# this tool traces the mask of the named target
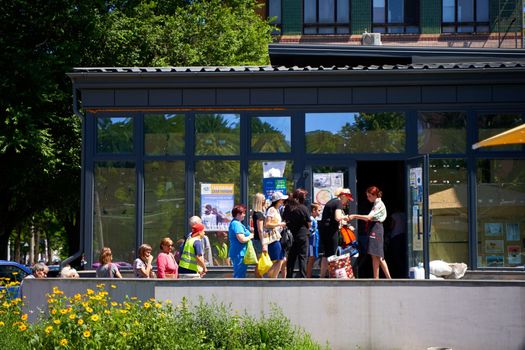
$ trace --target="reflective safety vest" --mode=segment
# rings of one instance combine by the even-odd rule
[[[196,240],[200,240],[200,236],[196,236],[187,239],[185,244],[183,250],[180,260],[179,266],[193,271],[198,272],[198,266],[195,253],[194,244]]]

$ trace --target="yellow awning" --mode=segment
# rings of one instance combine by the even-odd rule
[[[476,149],[482,147],[503,145],[512,144],[518,144],[525,143],[525,124],[522,125],[509,130],[486,139],[476,143],[472,145],[472,149]]]

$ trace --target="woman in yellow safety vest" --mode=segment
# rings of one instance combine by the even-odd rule
[[[197,223],[192,226],[192,231],[191,236],[186,240],[180,260],[179,267],[179,275],[184,274],[199,274],[201,278],[206,274],[207,270],[206,264],[203,255],[203,248],[202,239],[205,234],[205,228],[203,224]]]

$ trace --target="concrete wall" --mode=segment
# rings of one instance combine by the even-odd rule
[[[96,284],[105,283],[112,299],[121,300],[127,295],[140,297],[141,301],[152,297],[177,303],[184,297],[197,303],[201,295],[206,300],[214,299],[231,305],[234,310],[246,311],[254,315],[269,312],[271,303],[278,305],[293,323],[302,327],[321,343],[329,342],[331,349],[425,349],[432,346],[447,347],[454,349],[497,349],[520,350],[525,349],[525,281],[473,281],[355,280],[351,281],[333,280],[248,280],[217,279],[189,280],[147,280],[125,279],[120,280],[84,279],[53,279],[39,280],[33,279],[24,281],[23,293],[30,316],[35,319],[37,309],[46,309],[46,295],[56,286],[71,296],[78,292],[84,293],[87,288],[96,289]],[[112,283],[118,288],[109,288]]]

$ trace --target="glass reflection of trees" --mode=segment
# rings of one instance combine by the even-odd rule
[[[248,177],[248,191],[249,201],[248,206],[251,208],[253,197],[257,192],[263,193],[263,163],[268,161],[262,160],[253,160],[249,162]],[[287,159],[284,174],[285,179],[286,177],[286,187],[287,193],[292,193],[294,189],[293,172],[292,174],[293,166],[293,161]]]
[[[195,120],[195,155],[238,155],[240,148],[240,116],[237,114],[197,114]]]
[[[94,173],[94,211],[93,224],[94,228],[93,251],[93,261],[97,261],[100,249],[105,246],[112,248],[113,261],[123,261],[132,262],[134,258],[136,210],[136,180],[134,163],[128,162],[96,162]]]
[[[466,113],[462,112],[420,112],[418,116],[418,146],[420,154],[431,153],[466,153]]]
[[[185,114],[148,114],[144,116],[144,139],[145,155],[182,155],[185,151],[184,145],[185,125]]]
[[[157,256],[160,240],[164,237],[169,236],[175,241],[180,238],[184,237],[185,224],[186,220],[185,215],[185,168],[184,161],[155,161],[153,162],[144,162],[144,243],[150,244],[154,250],[154,256]]]
[[[399,153],[405,151],[405,118],[404,113],[398,112],[383,112],[379,113],[349,113],[344,116],[349,120],[338,130],[334,130],[330,129],[332,114],[328,113],[311,115],[306,114],[306,149],[308,153]]]
[[[480,114],[478,117],[478,141],[480,141],[518,126],[523,123],[523,118],[521,114]],[[504,145],[502,146],[484,147],[480,148],[480,152],[487,151],[504,151],[521,150],[523,146],[521,145]]]
[[[290,134],[291,126],[290,117],[279,117],[251,117],[251,151],[257,153],[270,153],[289,152],[291,151],[290,138]],[[278,128],[267,121],[278,121],[282,124],[286,125],[282,128]]]
[[[97,117],[97,152],[102,153],[129,153],[133,151],[133,118],[129,117]]]

